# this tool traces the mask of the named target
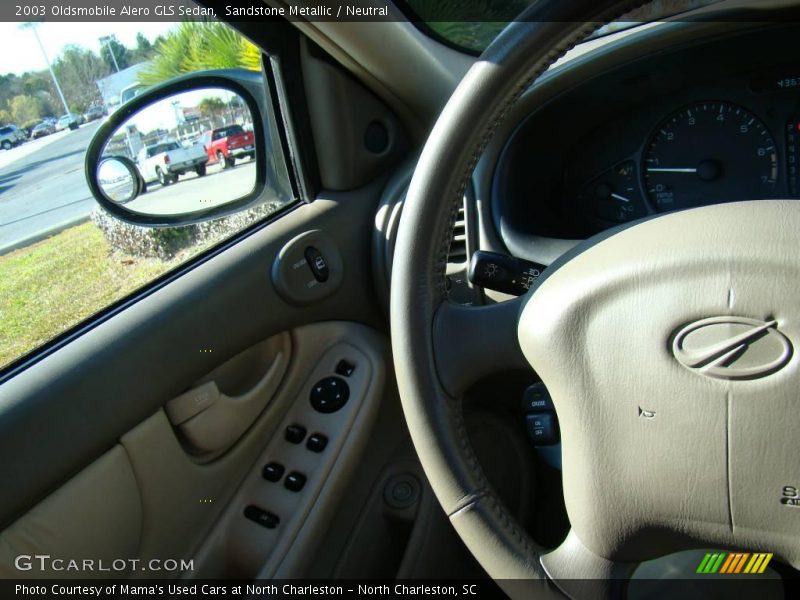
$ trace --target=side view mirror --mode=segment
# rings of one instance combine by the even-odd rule
[[[97,185],[106,200],[119,204],[124,204],[131,201],[144,191],[144,181],[139,177],[136,165],[126,157],[109,157],[101,160],[97,168]]]
[[[167,226],[186,225],[225,216],[274,198],[263,197],[267,182],[276,171],[269,158],[281,153],[271,151],[274,136],[274,120],[263,79],[260,73],[241,70],[220,70],[182,76],[143,92],[114,113],[95,135],[86,154],[86,177],[94,197],[104,209],[126,222],[148,226]],[[211,131],[213,141],[205,145],[199,140]]]

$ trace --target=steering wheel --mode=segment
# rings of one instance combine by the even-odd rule
[[[612,581],[627,578],[639,562],[685,549],[709,547],[770,553],[796,567],[800,565],[800,463],[794,441],[800,428],[798,359],[794,349],[800,341],[800,202],[768,200],[722,204],[667,214],[592,238],[549,267],[525,297],[493,305],[465,307],[447,301],[445,270],[451,231],[469,176],[492,134],[519,96],[558,58],[597,27],[644,3],[618,0],[541,0],[501,33],[470,70],[452,96],[427,141],[408,192],[396,246],[391,289],[392,345],[402,404],[415,448],[434,492],[460,537],[490,576],[514,598],[554,589],[573,595],[575,579],[596,579],[593,594],[615,595]],[[546,553],[507,511],[488,482],[469,444],[459,399],[470,385],[487,374],[515,367],[534,368],[552,395],[561,428],[564,496],[572,530],[560,547]]]

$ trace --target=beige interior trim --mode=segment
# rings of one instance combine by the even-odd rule
[[[0,533],[0,578],[98,578],[128,575],[130,568],[112,572],[102,571],[103,567],[111,568],[115,560],[136,558],[143,524],[142,508],[132,468],[124,449],[118,444]],[[75,560],[82,566],[85,559],[93,561],[91,569],[70,569],[69,560]],[[33,557],[39,555],[49,556],[48,568],[43,571],[38,568],[41,562]],[[29,570],[15,569],[15,560],[22,555],[20,563],[23,567],[32,562],[33,567]]]

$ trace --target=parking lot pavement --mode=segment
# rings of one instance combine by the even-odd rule
[[[125,206],[130,209],[142,213],[163,215],[178,214],[206,209],[233,201],[246,196],[254,189],[256,178],[255,160],[240,161],[233,169],[220,170],[216,165],[208,167],[208,174],[200,177],[193,173],[183,175],[177,183],[162,187],[157,184],[148,184],[148,191]]]
[[[21,145],[11,149],[0,151],[0,170],[14,162],[41,150],[47,146],[62,139],[72,133],[68,130],[64,130],[35,140],[29,140]]]
[[[0,239],[0,254],[87,218],[95,202],[91,196],[84,175],[84,159],[86,150],[101,121],[96,121],[82,126],[77,130],[61,132],[26,143],[9,151],[0,151]]]

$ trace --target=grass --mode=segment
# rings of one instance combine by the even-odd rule
[[[42,241],[0,257],[0,368],[27,353],[186,260],[188,254],[196,252],[198,248],[191,248],[168,261],[133,257],[113,251],[100,231],[93,223],[89,222],[71,228]]]

